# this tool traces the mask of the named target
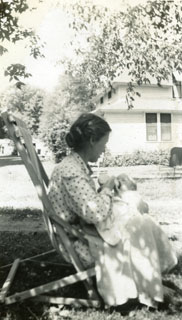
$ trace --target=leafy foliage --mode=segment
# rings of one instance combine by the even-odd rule
[[[51,96],[47,100],[45,108],[45,116],[42,117],[42,130],[44,139],[47,143],[54,154],[57,162],[59,161],[67,154],[68,150],[65,140],[65,136],[69,126],[72,121],[76,118],[78,114],[85,111],[90,112],[94,107],[94,103],[92,102],[93,92],[90,84],[83,81],[83,77],[79,79],[75,79],[69,75],[65,75],[60,78],[59,84]],[[51,111],[49,110],[51,105]]]
[[[17,81],[17,86],[20,90],[21,88],[21,86],[25,84],[24,83],[20,81],[19,82],[19,77],[23,78],[21,77],[27,78],[31,76],[31,74],[26,72],[26,67],[24,65],[20,64],[10,64],[12,65],[8,66],[4,74],[5,76],[9,76],[10,81],[14,80],[13,79]]]
[[[101,166],[105,167],[114,166],[118,166],[118,167],[122,166],[126,166],[147,165],[167,165],[168,167],[169,163],[170,152],[169,150],[151,151],[150,152],[144,151],[138,151],[140,150],[134,151],[135,152],[129,154],[125,153],[122,155],[113,155],[107,150],[100,165]]]
[[[93,96],[93,92],[92,88],[90,84],[85,82],[83,77],[75,78],[70,75],[62,75],[59,80],[58,84],[53,93],[49,95],[45,108],[48,115],[50,111],[50,105],[51,107],[51,113],[58,113],[63,119],[68,118],[71,122],[72,117],[80,112],[86,111],[90,111],[94,109],[94,103],[92,100]]]
[[[0,139],[3,139],[7,137],[7,135],[5,125],[3,120],[0,116]]]
[[[23,86],[21,90],[12,88],[8,90],[2,95],[1,100],[2,107],[15,113],[19,113],[21,114],[21,118],[25,121],[32,134],[36,136],[40,133],[40,123],[45,101],[45,92],[39,89],[36,89],[30,86]]]
[[[54,155],[56,163],[57,162],[58,162],[66,156],[69,152],[65,139],[66,134],[70,125],[68,121],[69,120],[62,120],[55,119],[52,126],[49,127],[46,134],[46,139],[49,146]]]
[[[30,7],[27,0],[22,0],[16,1],[12,0],[6,1],[8,0],[1,0],[0,5],[0,41],[2,42],[0,46],[0,55],[2,55],[9,51],[8,50],[5,45],[9,42],[14,44],[21,40],[27,39],[30,49],[30,53],[35,59],[39,56],[43,56],[40,49],[44,46],[40,42],[40,38],[36,35],[33,29],[24,28],[20,25],[19,20],[20,15],[24,13],[25,11],[29,10],[31,11],[35,9],[34,7]],[[8,67],[5,72],[5,76],[9,76],[10,81],[13,80],[17,81],[17,85],[19,88],[23,84],[20,80],[27,77],[32,76],[26,70],[25,66],[21,64],[17,64],[15,63]],[[38,0],[39,3],[42,0]]]
[[[76,76],[84,75],[86,81],[91,83],[93,87],[97,88],[102,87],[109,88],[113,79],[124,72],[130,77],[129,87],[126,93],[128,106],[130,109],[133,105],[134,95],[135,89],[133,84],[141,85],[150,81],[151,77],[155,78],[157,83],[160,85],[162,80],[168,80],[174,70],[182,71],[182,57],[181,53],[182,45],[182,5],[181,1],[155,0],[147,1],[142,5],[138,5],[133,7],[127,6],[128,7],[121,6],[121,11],[114,11],[110,10],[106,7],[93,5],[93,1],[78,1],[70,6],[66,7],[70,21],[70,28],[75,32],[71,45],[76,58],[65,62],[66,68]]]

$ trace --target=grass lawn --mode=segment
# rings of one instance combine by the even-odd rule
[[[45,229],[41,212],[41,207],[34,188],[23,165],[8,166],[0,167],[0,192],[1,196],[0,203],[0,287],[1,287],[7,275],[9,267],[3,267],[14,261],[15,258],[25,259],[52,249],[52,247]],[[152,180],[138,181],[138,190],[145,200],[149,203],[151,216],[158,222],[168,235],[177,251],[179,258],[179,264],[171,274],[166,277],[166,281],[171,281],[180,288],[182,289],[182,200],[181,192],[182,188],[182,179],[176,180]],[[50,320],[69,319],[80,320],[84,319],[105,320],[131,319],[131,315],[124,315],[123,310],[115,308],[107,310],[79,309],[63,306],[53,306],[27,301],[22,303],[18,303],[8,306],[0,305],[0,320],[25,320],[29,319]],[[10,292],[11,293],[44,283],[45,279],[51,281],[68,274],[72,271],[69,267],[60,265],[62,261],[60,257],[52,251],[48,256],[41,257],[41,260],[36,258],[31,261],[25,260],[20,266]],[[150,311],[145,308],[133,311],[132,318],[137,320],[154,319],[176,320],[182,318],[182,297],[177,296],[175,300],[175,305],[164,305],[157,311]],[[70,294],[75,297],[79,294],[85,295],[83,286],[72,286],[71,291],[65,288],[62,293],[66,296]],[[46,162],[44,164],[49,176],[53,167],[52,163]]]

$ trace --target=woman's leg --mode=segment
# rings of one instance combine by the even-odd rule
[[[163,299],[162,272],[170,269],[176,265],[177,261],[176,255],[166,235],[163,231],[148,215],[144,215],[144,216],[132,218],[126,228],[128,235],[130,239],[131,247],[131,262],[133,273],[133,277],[135,281],[137,288],[140,302],[146,304],[148,300],[162,301]]]
[[[173,247],[172,244],[168,238],[167,234],[163,231],[161,227],[153,221],[153,219],[146,215],[144,215],[145,225],[149,225],[152,230],[155,240],[160,262],[161,272],[168,272],[176,265],[178,261],[176,252]]]
[[[105,302],[109,305],[120,305],[126,303],[128,300],[138,298],[141,303],[150,306],[155,307],[157,302],[163,302],[162,270],[175,265],[177,260],[168,239],[159,226],[154,223],[148,216],[138,215],[139,216],[132,217],[126,227],[121,226],[121,231],[122,237],[120,242],[115,246],[111,246],[103,242],[103,246],[97,251],[95,256],[96,266],[96,273],[98,289]],[[165,256],[161,256],[161,251],[165,250]]]

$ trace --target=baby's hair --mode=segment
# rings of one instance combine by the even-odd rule
[[[102,118],[94,114],[90,113],[82,113],[78,118],[72,125],[69,131],[66,136],[66,139],[67,145],[75,151],[78,151],[84,149],[84,148],[90,140],[92,137],[93,141],[97,141],[101,139],[105,134],[111,131],[111,129],[108,123]]]

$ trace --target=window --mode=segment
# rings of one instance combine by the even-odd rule
[[[169,113],[146,113],[146,137],[147,141],[171,141],[171,114]]]
[[[161,132],[161,141],[170,141],[171,139],[171,114],[165,113],[161,113],[160,116]]]
[[[146,127],[147,141],[157,141],[157,113],[147,113],[146,116]]]
[[[100,104],[103,104],[104,100],[104,97],[101,97],[100,100]]]
[[[110,90],[108,93],[108,99],[111,99],[112,95],[112,91]]]

